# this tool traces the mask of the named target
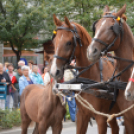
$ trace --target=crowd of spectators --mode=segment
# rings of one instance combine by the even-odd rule
[[[29,61],[27,66],[26,64],[25,66],[25,62],[22,60],[21,59],[18,63],[18,66],[15,70],[12,63],[7,63],[7,62],[3,65],[4,64],[0,63],[0,82],[7,85],[6,96],[6,101],[4,100],[0,100],[0,109],[5,109],[5,105],[7,109],[17,109],[19,107],[20,101],[20,97],[23,91],[27,85],[33,84],[37,84],[46,85],[50,80],[50,75],[49,75],[47,66],[46,65],[43,69],[43,71],[41,74],[41,71],[36,64],[35,66],[33,62],[34,61]],[[1,92],[0,90],[0,94],[3,94],[2,90]]]

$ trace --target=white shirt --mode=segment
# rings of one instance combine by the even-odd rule
[[[47,72],[46,71],[44,78],[44,85],[46,86],[50,81],[50,74]]]

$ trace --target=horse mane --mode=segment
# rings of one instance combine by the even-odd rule
[[[132,31],[130,27],[127,23],[125,23],[127,28],[128,32],[131,33],[131,37],[133,40],[134,43],[134,37]],[[132,42],[133,48],[134,46]]]
[[[85,28],[79,24],[74,22],[72,22],[73,24],[77,26],[80,30],[82,35],[82,39],[85,45],[87,45],[85,44],[89,45],[92,39],[91,37]],[[88,41],[88,44],[84,42]]]

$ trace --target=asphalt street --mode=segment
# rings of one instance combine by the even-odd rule
[[[61,134],[75,134],[76,132],[76,128],[75,123],[69,122],[63,124],[63,129]],[[15,129],[3,131],[0,132],[0,134],[21,134],[21,129],[19,128],[15,128]],[[93,134],[98,134],[97,125],[95,124],[94,123],[92,128],[89,124],[88,129],[88,130],[87,134],[90,134],[88,133]],[[118,134],[123,134],[124,130],[124,129],[121,125],[120,128],[120,133]],[[29,128],[28,133],[28,134],[32,134],[33,127],[31,128]],[[47,134],[52,134],[52,132],[50,128],[47,132]],[[107,134],[111,134],[111,131],[109,127],[107,133]]]

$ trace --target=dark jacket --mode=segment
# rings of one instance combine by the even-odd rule
[[[9,85],[7,87],[7,95],[9,95],[9,87],[11,83],[10,77],[9,77],[8,73],[4,72],[2,73],[4,74],[0,74],[0,83],[2,79],[5,78],[7,83],[9,83]]]

